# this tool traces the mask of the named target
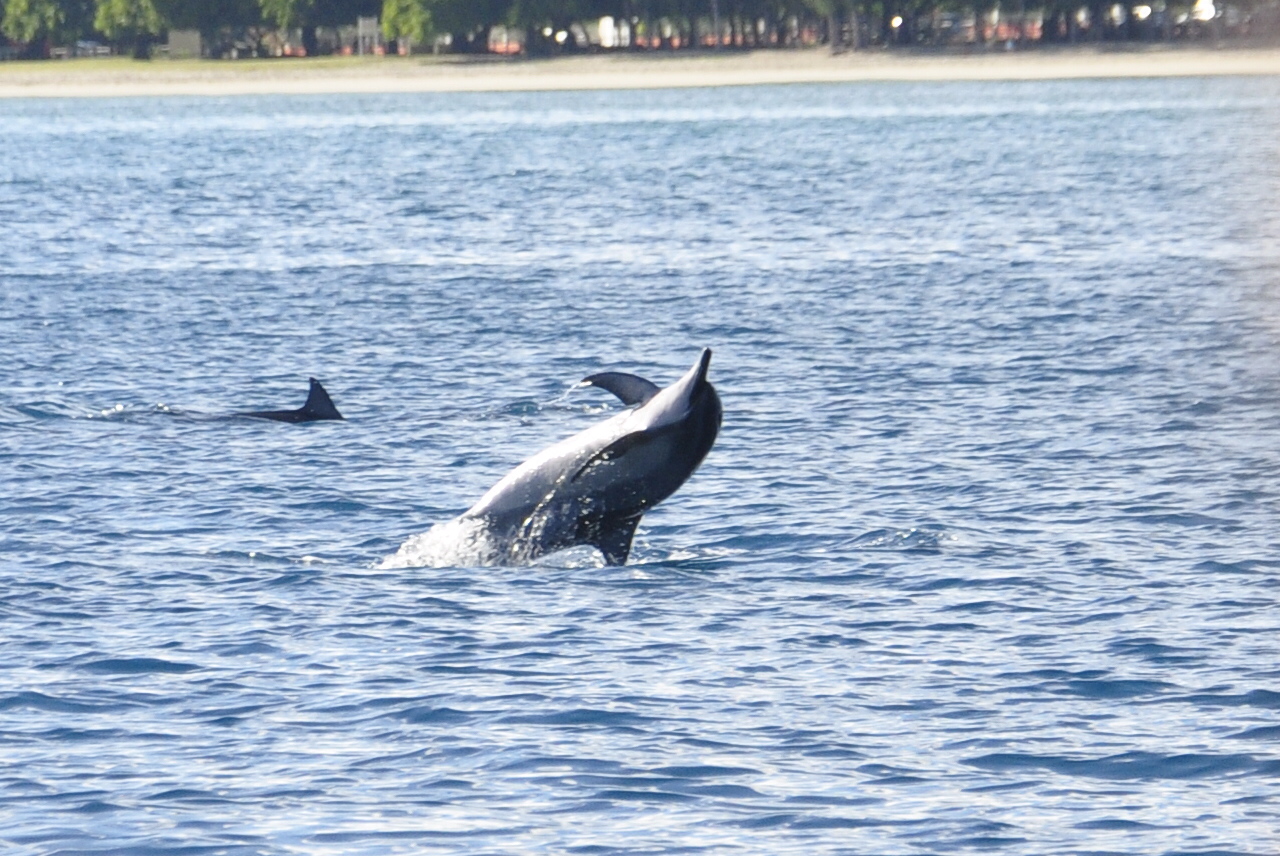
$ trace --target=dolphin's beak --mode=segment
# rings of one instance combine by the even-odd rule
[[[696,365],[697,369],[697,377],[700,382],[705,382],[712,354],[711,348],[704,348]]]
[[[685,375],[671,385],[670,389],[679,390],[676,394],[679,399],[687,402],[702,383],[706,382],[706,377],[712,353],[711,349],[704,347],[698,359]]]
[[[695,392],[705,383],[712,353],[711,348],[704,348],[698,359],[682,378],[671,386],[676,390],[675,396],[686,410],[690,406]]]

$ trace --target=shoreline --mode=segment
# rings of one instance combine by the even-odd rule
[[[902,51],[870,50],[833,55],[825,48],[690,53],[600,54],[542,59],[439,56],[241,60],[155,60],[141,63],[127,58],[64,60],[0,63],[0,99],[250,95],[611,90],[860,82],[1016,81],[1105,78],[1280,75],[1280,47],[1222,47],[1141,45],[1118,48],[1111,46],[1038,47],[1026,50]]]

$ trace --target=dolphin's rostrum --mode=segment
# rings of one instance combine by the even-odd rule
[[[344,418],[335,406],[327,392],[316,378],[311,377],[308,399],[300,409],[287,410],[242,412],[234,415],[240,416],[272,420],[281,422],[298,423],[325,420],[343,420]]]
[[[721,423],[722,409],[718,395],[706,378],[712,351],[705,348],[688,373],[665,389],[629,373],[609,372],[590,376],[583,381],[611,392],[627,404],[636,406],[542,451],[513,470],[459,518],[459,522],[480,524],[494,564],[519,564],[558,550],[579,545],[592,545],[600,550],[608,564],[619,565],[627,562],[635,529],[644,513],[677,490],[699,465],[713,445]]]

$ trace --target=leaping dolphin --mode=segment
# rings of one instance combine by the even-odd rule
[[[298,423],[325,420],[340,420],[344,419],[319,381],[312,376],[307,400],[301,408],[289,410],[243,412],[234,415],[239,416],[265,419],[283,422]]]
[[[715,442],[722,419],[722,406],[716,391],[706,378],[712,351],[705,348],[688,373],[664,389],[639,376],[618,372],[595,374],[582,381],[613,393],[626,404],[636,406],[560,442],[531,457],[497,483],[457,521],[480,524],[494,564],[519,564],[555,551],[579,545],[595,545],[610,565],[626,564],[635,530],[643,514],[676,491],[697,468]]]

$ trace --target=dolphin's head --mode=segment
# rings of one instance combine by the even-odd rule
[[[682,386],[687,402],[687,413],[694,414],[704,421],[713,422],[712,439],[719,428],[722,420],[722,407],[717,392],[707,378],[712,352],[710,348],[704,348],[695,364],[678,383]]]
[[[634,413],[646,423],[643,433],[653,438],[652,450],[663,449],[660,466],[646,474],[640,507],[650,507],[671,494],[696,470],[716,441],[722,420],[722,406],[716,390],[707,378],[712,351],[704,348],[693,366],[678,380],[662,390]]]
[[[702,422],[714,421],[715,429],[719,428],[722,412],[716,389],[706,380],[712,352],[709,348],[704,348],[696,362],[680,379],[662,389],[640,408],[635,415],[641,424],[637,426],[643,430],[655,430],[683,421],[692,416]]]

